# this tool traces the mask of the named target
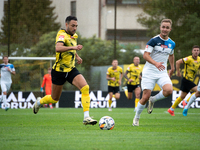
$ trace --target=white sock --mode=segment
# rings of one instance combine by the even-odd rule
[[[40,101],[41,100],[37,101],[37,105],[41,106],[39,105],[41,105]]]
[[[84,118],[90,117],[89,116],[89,111],[85,111],[84,114]]]
[[[163,90],[162,89],[159,93],[154,96],[153,97],[152,101],[153,103],[159,100],[166,98],[163,94]]]
[[[136,109],[136,113],[134,118],[140,118],[140,115],[143,110],[145,107],[145,105],[140,104],[140,103],[139,101]]]
[[[196,98],[195,94],[193,94],[190,99],[188,103],[187,104],[184,109],[189,109],[191,104],[194,102],[197,97]]]
[[[3,95],[3,101],[5,108],[7,107],[6,104],[7,103],[6,99],[6,95]]]

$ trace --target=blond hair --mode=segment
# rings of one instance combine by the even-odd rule
[[[163,22],[167,22],[171,24],[172,27],[172,20],[170,19],[164,19],[161,21],[161,25]]]

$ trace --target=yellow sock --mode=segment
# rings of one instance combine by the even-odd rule
[[[40,104],[47,104],[52,103],[56,103],[60,100],[53,100],[51,96],[52,95],[48,95],[44,96],[41,100],[40,98]]]
[[[193,92],[187,100],[188,103],[190,99],[193,94],[195,94],[195,92]]]
[[[136,108],[138,103],[140,99],[139,98],[135,98],[135,108]]]
[[[128,91],[127,88],[124,92],[127,98],[128,98]]]
[[[110,107],[111,107],[112,101],[113,100],[108,100],[109,106]]]
[[[86,85],[80,90],[82,94],[81,99],[82,104],[83,108],[84,113],[85,111],[89,111],[90,103],[89,89],[89,85]]]
[[[171,106],[174,110],[178,105],[183,99],[182,100],[179,96],[175,101],[173,105]]]

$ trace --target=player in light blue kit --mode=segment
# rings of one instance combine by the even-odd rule
[[[4,63],[0,64],[1,74],[0,73],[1,79],[1,85],[2,95],[1,102],[3,99],[3,103],[5,107],[6,112],[8,109],[8,107],[6,105],[6,98],[7,94],[10,89],[12,83],[11,74],[15,75],[16,73],[15,74],[15,69],[13,64],[8,63],[9,59],[8,61],[8,56],[3,56],[3,62]],[[0,101],[0,105],[1,107],[1,103]]]
[[[172,25],[172,21],[169,19],[164,19],[161,21],[160,30],[160,34],[154,37],[147,43],[143,57],[146,61],[142,73],[142,78],[141,85],[143,92],[142,98],[141,99],[138,103],[135,116],[133,120],[133,126],[139,126],[139,121],[140,115],[143,110],[145,107],[147,101],[149,100],[149,104],[147,108],[147,112],[150,114],[153,110],[153,104],[158,100],[165,99],[163,98],[167,97],[172,94],[173,89],[171,80],[170,79],[174,71],[174,54],[175,42],[171,40],[168,36],[171,30]],[[162,90],[156,95],[150,98],[151,94],[152,90],[153,90],[156,83],[159,85]],[[169,60],[170,65],[171,69],[168,75],[167,70],[167,62],[169,58]]]

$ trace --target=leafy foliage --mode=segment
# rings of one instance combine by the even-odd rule
[[[145,13],[139,15],[138,22],[149,28],[149,36],[154,36],[159,33],[159,25],[161,20],[165,18],[169,18],[173,20],[172,30],[170,34],[170,36],[176,43],[175,53],[176,59],[178,59],[186,56],[191,54],[191,50],[193,46],[194,45],[198,45],[200,40],[200,32],[198,29],[200,25],[200,0],[161,0],[163,1],[157,0],[141,0],[142,4],[141,6],[143,9]]]
[[[35,0],[28,1],[26,0],[13,0],[15,1],[10,1],[10,43],[15,44],[21,44],[26,48],[30,48],[30,47],[38,42],[40,37],[41,36],[45,33],[52,31],[58,30],[60,26],[60,24],[55,22],[57,16],[53,13],[54,7],[50,6],[52,2],[49,0],[41,0],[43,1]],[[8,7],[6,5],[5,8],[5,14],[2,20],[1,19],[2,24],[2,28],[1,26],[2,31],[0,34],[0,43],[2,44],[6,44],[8,40],[8,15],[7,11]]]
[[[42,35],[40,38],[38,43],[32,47],[31,48],[31,53],[30,51],[29,56],[45,57],[51,56],[50,57],[56,56],[55,55],[55,39],[57,32],[58,31],[53,31]]]

